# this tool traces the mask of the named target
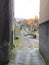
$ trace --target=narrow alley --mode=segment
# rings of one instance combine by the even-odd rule
[[[8,65],[46,65],[45,61],[44,60],[41,55],[40,55],[38,46],[39,44],[39,40],[37,39],[30,39],[24,36],[22,32],[24,31],[21,31],[20,39],[20,43],[18,47],[19,47],[19,50],[15,51],[13,51],[14,55],[14,59],[12,60],[11,61]],[[35,42],[35,40],[36,40],[36,41]]]

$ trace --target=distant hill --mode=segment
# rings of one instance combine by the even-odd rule
[[[23,18],[16,18],[16,21],[22,20],[26,20]]]

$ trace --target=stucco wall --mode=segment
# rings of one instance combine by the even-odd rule
[[[40,0],[40,23],[42,23],[48,20],[49,20],[49,0],[44,1],[46,0]]]

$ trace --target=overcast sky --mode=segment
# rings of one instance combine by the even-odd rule
[[[39,16],[40,6],[40,0],[14,0],[14,17],[17,18],[15,17],[22,18],[26,18],[26,19],[30,18],[34,18],[36,15]]]

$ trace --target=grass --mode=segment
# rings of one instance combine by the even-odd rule
[[[20,39],[15,39],[13,44],[14,46],[13,50],[16,51],[18,50],[19,40]],[[8,65],[13,65],[14,61],[14,57],[13,53],[11,54],[10,55],[10,63],[9,61]]]
[[[13,50],[15,51],[18,50],[19,40],[20,39],[16,39],[15,41],[14,39],[14,46]]]
[[[38,31],[34,31],[32,32],[28,33],[31,34],[36,35]]]

